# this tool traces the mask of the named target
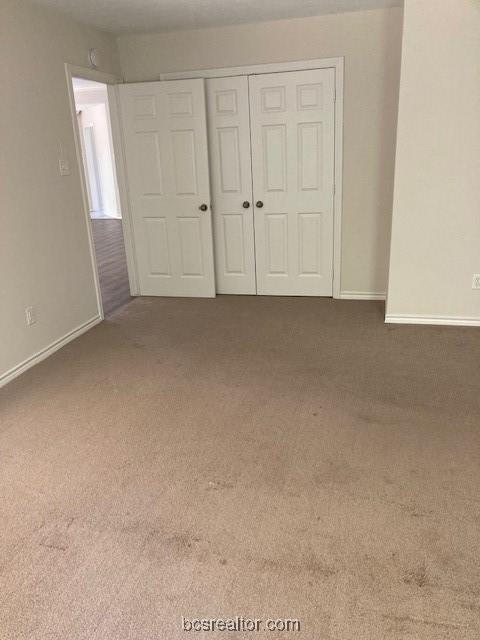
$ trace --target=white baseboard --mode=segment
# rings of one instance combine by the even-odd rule
[[[0,387],[3,386],[52,354],[102,321],[101,315],[98,315],[73,330],[27,359],[17,365],[6,372],[0,375]]]
[[[339,297],[340,299],[355,300],[386,300],[386,294],[379,292],[372,292],[350,291],[341,291]]]
[[[385,323],[433,325],[454,326],[480,326],[480,317],[474,317],[442,316],[424,316],[412,314],[407,314],[391,315],[386,315]]]

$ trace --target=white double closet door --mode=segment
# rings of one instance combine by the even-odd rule
[[[119,87],[128,187],[140,295],[214,296],[215,292],[235,294],[298,295],[332,296],[333,262],[334,115],[334,69],[315,70],[208,79],[205,97],[204,80],[185,80],[126,84]]]
[[[211,79],[207,80],[207,105],[214,230],[217,291],[223,293],[276,295],[332,296],[333,268],[334,135],[334,69],[324,69]]]

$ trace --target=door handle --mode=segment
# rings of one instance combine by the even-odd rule
[[[207,211],[208,207],[207,204],[202,204],[199,206],[199,210],[203,211],[203,212]]]
[[[244,207],[242,208],[248,209],[250,206],[250,202],[248,201],[244,201],[242,205]]]
[[[260,200],[256,202],[256,207],[258,208],[262,208],[264,205],[264,203]]]

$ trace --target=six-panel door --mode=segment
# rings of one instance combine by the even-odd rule
[[[169,81],[119,85],[119,91],[124,135],[127,178],[132,214],[136,262],[141,295],[215,297],[215,288],[206,123],[204,80]]]
[[[256,256],[257,290],[258,294],[331,296],[333,276],[333,206],[334,184],[334,69],[323,69],[249,76],[252,154],[253,193],[256,204],[254,215]]]
[[[207,106],[213,210],[216,280],[218,293],[231,294],[256,294],[252,190],[248,78],[243,76],[207,79]]]

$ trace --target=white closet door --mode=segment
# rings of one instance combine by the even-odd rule
[[[207,100],[213,210],[216,280],[218,293],[231,294],[256,294],[252,192],[248,79],[244,76],[211,79],[207,80]]]
[[[258,294],[331,296],[333,276],[333,213],[334,177],[334,69],[324,69],[249,76],[252,137],[252,159],[255,206],[255,232],[257,287]]]
[[[119,90],[124,136],[128,186],[132,211],[136,260],[141,295],[214,297],[215,293],[214,273],[204,86],[203,80],[182,80],[119,85]]]

